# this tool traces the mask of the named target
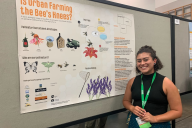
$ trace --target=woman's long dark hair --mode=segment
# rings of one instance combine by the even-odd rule
[[[157,71],[163,68],[163,65],[160,60],[156,55],[156,51],[150,46],[144,45],[146,46],[142,46],[137,53],[136,57],[140,54],[144,52],[146,53],[150,53],[150,57],[151,56],[153,60],[156,59],[157,59],[157,61],[155,65],[154,66],[154,70]],[[136,65],[136,72],[139,73],[141,72],[137,67]]]

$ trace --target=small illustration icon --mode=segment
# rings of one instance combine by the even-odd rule
[[[25,97],[28,98],[29,98],[29,94],[26,94]]]
[[[65,40],[62,38],[60,32],[59,35],[56,41],[57,41],[57,47],[60,48],[64,48],[65,46]]]
[[[28,47],[28,41],[26,37],[26,33],[25,35],[25,38],[23,40],[23,47]]]
[[[96,96],[96,99],[100,99],[98,98],[102,95],[106,95],[104,96],[110,97],[110,94],[112,89],[111,80],[109,80],[108,76],[103,77],[105,78],[100,78],[100,76],[97,77],[99,78],[92,80],[94,79],[90,79],[90,83],[87,84],[87,86],[86,91],[89,97],[89,100],[92,100],[94,96]]]
[[[86,47],[87,51],[86,49],[83,53],[85,53],[85,57],[88,56],[91,58],[94,56],[96,59],[97,57],[96,51],[97,52],[99,52],[92,47]]]
[[[100,35],[100,39],[105,40],[107,39],[107,35],[103,33],[101,34]]]
[[[29,98],[27,98],[26,100],[28,103],[29,99]]]
[[[25,89],[29,89],[29,86],[27,85],[26,84]]]
[[[41,42],[42,44],[44,39],[38,37],[40,36],[32,32],[31,35],[31,36],[35,37],[31,40],[30,39],[30,43],[33,44],[38,45],[38,47]]]
[[[84,35],[87,36],[87,32],[83,32]]]
[[[54,102],[54,99],[51,99],[51,102]]]
[[[73,48],[78,49],[76,48],[81,46],[80,45],[79,41],[78,41],[71,39],[71,41],[68,37],[67,41],[68,41],[66,45],[68,48]]]
[[[53,47],[53,43],[54,39],[52,36],[47,36],[46,38],[47,42],[47,46],[50,48],[51,47]]]
[[[73,66],[75,67],[77,65],[74,64]]]
[[[90,72],[81,71],[79,74],[80,77],[84,80],[85,80],[83,86],[79,95],[79,97],[80,97],[85,84],[89,77],[90,76]]]
[[[78,25],[80,28],[80,23],[82,22],[78,21]]]
[[[62,65],[60,64],[57,65],[58,68],[62,68]]]
[[[25,107],[32,106],[28,103],[25,103]]]
[[[98,26],[97,30],[100,32],[104,32],[105,30],[106,29],[102,26]]]
[[[43,65],[48,68],[48,71],[46,72],[50,72],[49,69],[51,67],[56,63],[52,62],[42,62]]]
[[[92,31],[92,35],[94,36],[98,36],[100,34],[96,31]]]
[[[51,98],[54,98],[54,95],[51,95]]]
[[[29,90],[25,90],[25,93],[29,93]]]
[[[65,60],[64,67],[67,67],[69,65]]]
[[[36,69],[37,71],[37,68],[38,62],[36,61],[31,64],[27,63],[29,62],[24,62],[24,65],[26,73],[24,74],[29,73],[30,70],[32,70],[32,71],[37,73]]]
[[[39,87],[42,88],[42,84],[39,84]]]
[[[90,40],[88,41],[87,42],[89,47],[94,45],[93,44]]]

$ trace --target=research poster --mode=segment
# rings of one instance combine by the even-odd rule
[[[189,53],[190,67],[190,72],[189,76],[192,77],[192,22],[189,22]]]
[[[19,71],[20,73],[20,99],[21,113],[25,113],[47,109],[69,105],[73,105],[77,103],[81,103],[124,94],[128,81],[136,75],[135,70],[135,39],[134,16],[131,14],[111,10],[99,7],[61,0],[16,0],[17,18],[18,46]]]

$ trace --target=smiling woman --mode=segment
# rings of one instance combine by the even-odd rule
[[[141,72],[146,75],[149,74],[154,73],[152,72],[157,71],[163,68],[163,66],[160,60],[156,55],[156,51],[153,50],[152,47],[148,46],[143,46],[145,47],[141,47],[139,51],[137,53],[137,62],[136,71],[137,73],[141,73]]]
[[[138,128],[143,127],[150,128],[148,127],[155,128],[171,128],[170,123],[169,121],[173,120],[182,116],[182,106],[180,96],[178,91],[175,85],[166,77],[156,72],[159,70],[163,68],[163,66],[160,60],[156,55],[156,51],[151,48],[153,47],[148,46],[144,46],[139,49],[139,50],[136,57],[137,59],[136,72],[141,74],[129,80],[125,93],[123,100],[123,104],[125,108],[129,110],[127,121],[128,125],[128,128]],[[170,106],[170,110],[168,112],[168,105]],[[132,100],[134,100],[133,104]]]

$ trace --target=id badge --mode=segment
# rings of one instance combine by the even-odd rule
[[[151,126],[150,122],[148,122],[142,121],[140,117],[137,117],[136,120],[140,128],[150,128]]]

